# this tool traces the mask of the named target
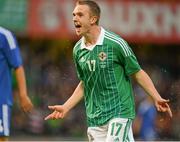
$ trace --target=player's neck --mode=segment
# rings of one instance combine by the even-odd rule
[[[95,26],[93,27],[92,27],[88,33],[84,36],[85,40],[85,44],[86,46],[90,46],[96,44],[97,41],[101,31],[101,27],[99,26]]]

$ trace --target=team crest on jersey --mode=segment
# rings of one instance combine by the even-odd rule
[[[101,61],[102,61],[106,60],[107,56],[108,55],[104,52],[100,52],[98,56]]]

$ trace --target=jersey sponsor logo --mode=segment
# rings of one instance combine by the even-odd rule
[[[100,52],[98,56],[101,61],[105,61],[107,57],[106,53],[104,52]]]

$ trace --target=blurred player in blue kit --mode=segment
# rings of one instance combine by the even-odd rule
[[[25,76],[24,69],[22,65],[22,59],[21,57],[19,48],[15,37],[10,31],[2,27],[0,27],[0,141],[7,141],[10,134],[10,131],[11,111],[13,103],[12,82],[12,69],[14,69],[18,87],[19,91],[19,100],[21,107],[24,112],[28,112],[32,110],[33,106],[33,105],[30,99],[27,94],[26,81]]]
[[[157,113],[156,108],[154,105],[153,99],[149,96],[143,94],[143,99],[140,103],[137,110],[137,115],[134,121],[134,130],[138,135],[138,139],[142,141],[152,141],[156,140],[158,135],[156,129],[157,129],[156,126]]]

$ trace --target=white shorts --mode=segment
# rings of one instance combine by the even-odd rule
[[[129,141],[130,142],[134,142],[134,140],[132,130],[132,119],[118,118],[113,118],[106,124],[102,126],[94,127],[88,127],[87,133],[89,141],[92,142],[125,142]]]

